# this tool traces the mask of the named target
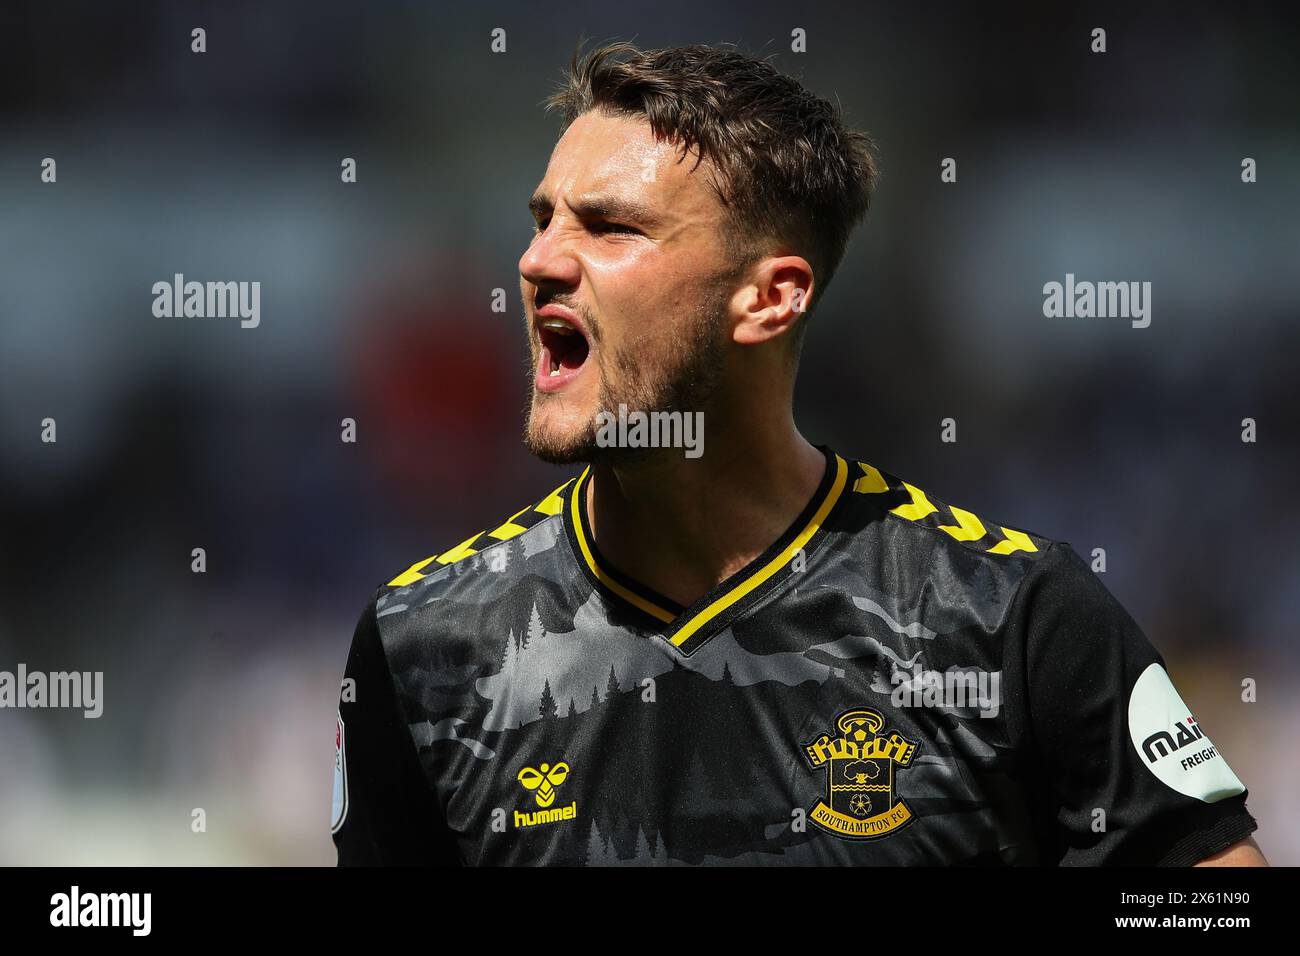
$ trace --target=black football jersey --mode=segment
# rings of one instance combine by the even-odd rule
[[[799,517],[770,549],[686,608],[612,568],[594,543],[584,505],[588,470],[502,523],[410,568],[380,587],[358,622],[347,663],[337,724],[333,834],[340,864],[565,865],[997,865],[1192,864],[1250,835],[1257,825],[1246,807],[1246,789],[1180,697],[1150,641],[1069,544],[979,517],[867,464],[826,450],[824,480]]]

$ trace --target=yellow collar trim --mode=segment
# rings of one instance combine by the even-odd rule
[[[669,611],[631,591],[605,573],[597,564],[586,540],[583,528],[583,516],[579,509],[585,505],[580,501],[583,484],[591,469],[587,466],[575,483],[570,498],[570,504],[572,525],[583,557],[587,565],[600,583],[621,597],[652,616],[666,623],[671,623],[675,616]]]
[[[738,601],[788,564],[793,558],[816,533],[838,500],[846,484],[847,466],[845,460],[836,454],[836,475],[830,491],[806,526],[788,546],[765,566],[698,613],[672,636],[671,641],[675,646],[680,646],[707,622]]]
[[[766,564],[690,618],[671,637],[671,644],[679,647],[706,624],[758,587],[787,565],[818,531],[838,501],[846,485],[848,468],[845,460],[835,453],[835,477],[827,494],[807,524],[788,546]],[[581,493],[590,470],[588,466],[578,478],[569,497],[572,525],[583,558],[597,580],[620,597],[659,620],[670,624],[677,619],[672,612],[621,585],[598,566],[584,534]]]

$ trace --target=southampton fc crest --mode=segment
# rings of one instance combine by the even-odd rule
[[[837,719],[838,738],[823,732],[817,739],[804,745],[804,755],[813,770],[825,769],[827,773],[827,795],[809,811],[809,818],[817,825],[840,837],[863,840],[882,837],[910,823],[914,816],[904,802],[896,799],[894,791],[894,769],[908,767],[919,745],[894,732],[887,737],[881,735],[886,721],[877,711],[861,708],[844,712]]]

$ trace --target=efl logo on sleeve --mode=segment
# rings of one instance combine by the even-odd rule
[[[1203,731],[1178,693],[1164,668],[1159,663],[1151,663],[1139,677],[1130,696],[1128,718],[1131,739],[1144,765],[1163,783],[1182,794],[1210,803],[1242,793],[1245,787]]]
[[[331,833],[336,833],[345,821],[348,809],[348,798],[344,724],[339,713],[336,725],[336,750],[333,784]]]

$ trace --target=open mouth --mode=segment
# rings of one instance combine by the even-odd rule
[[[567,320],[553,316],[542,319],[538,324],[540,351],[536,378],[537,386],[544,391],[553,391],[575,376],[585,364],[589,354],[589,344],[582,332]]]

